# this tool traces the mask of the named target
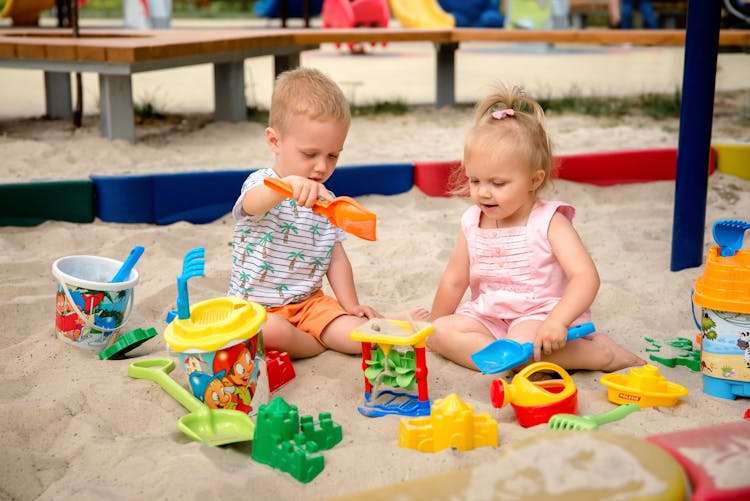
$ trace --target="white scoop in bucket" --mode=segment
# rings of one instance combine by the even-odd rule
[[[133,288],[140,278],[137,270],[133,269],[124,281],[115,283],[109,282],[124,263],[110,258],[86,255],[76,255],[60,258],[53,263],[52,272],[58,282],[56,300],[56,315],[55,330],[58,338],[75,346],[96,351],[106,348],[112,339],[116,339],[119,334],[119,329],[127,322],[133,307]]]

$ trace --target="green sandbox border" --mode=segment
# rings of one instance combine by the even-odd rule
[[[22,183],[0,184],[0,226],[19,226],[24,227],[35,226],[49,220],[56,220],[80,223],[92,223],[95,218],[95,194],[94,183],[90,180],[74,180],[70,181],[53,181]]]

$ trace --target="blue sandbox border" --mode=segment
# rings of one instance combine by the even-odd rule
[[[256,169],[242,170],[202,171],[141,175],[91,176],[96,192],[96,211],[99,218],[106,222],[170,224],[180,220],[198,224],[208,223],[222,217],[231,211],[246,177]],[[339,167],[326,184],[336,195],[358,196],[370,194],[392,195],[408,191],[414,185],[413,164],[391,164]]]

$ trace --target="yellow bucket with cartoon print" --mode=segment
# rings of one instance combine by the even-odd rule
[[[193,394],[211,409],[235,409],[251,415],[256,414],[260,405],[268,402],[270,394],[262,336],[262,328],[267,318],[265,309],[261,305],[236,297],[228,296],[203,301],[191,306],[189,319],[175,318],[165,329],[164,338],[167,345],[176,355],[187,376]]]

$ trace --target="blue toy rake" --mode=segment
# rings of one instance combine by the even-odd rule
[[[190,318],[190,309],[188,289],[188,280],[193,277],[204,276],[205,264],[205,251],[203,247],[198,247],[187,252],[183,260],[183,266],[181,275],[177,279],[177,285],[178,293],[176,302],[177,310],[170,311],[167,317],[167,324],[176,316],[183,320]]]

